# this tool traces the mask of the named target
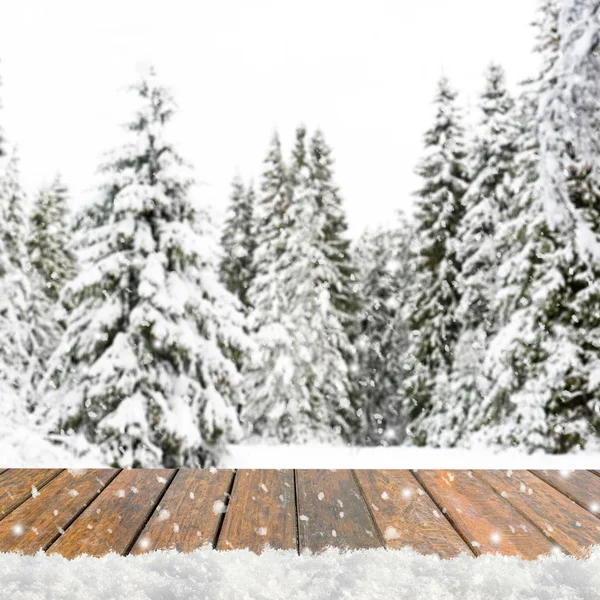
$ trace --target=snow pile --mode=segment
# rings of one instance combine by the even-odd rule
[[[465,556],[450,560],[421,556],[411,550],[392,551],[370,550],[342,553],[331,550],[319,556],[298,556],[294,553],[269,550],[259,557],[247,551],[216,552],[210,549],[202,549],[190,554],[159,552],[133,557],[120,557],[113,554],[99,559],[84,557],[69,561],[59,556],[37,555],[31,558],[9,553],[0,557],[0,597],[15,600],[41,598],[85,598],[89,600],[114,598],[157,599],[161,598],[236,599],[323,599],[358,598],[367,600],[377,598],[443,600],[459,599],[476,600],[504,599],[585,600],[597,598],[600,587],[600,548],[587,561],[580,561],[564,556],[525,561],[513,557],[487,556],[475,559]]]
[[[248,468],[351,469],[371,468],[376,469],[578,469],[596,469],[600,463],[600,454],[591,452],[584,452],[560,455],[551,455],[540,452],[528,454],[522,449],[507,449],[491,446],[479,446],[468,449],[458,448],[420,448],[408,446],[382,447],[356,447],[313,444],[299,445],[269,445],[264,443],[229,445],[227,454],[221,457],[219,468]]]
[[[30,426],[11,424],[0,420],[0,467],[19,468],[17,467],[36,468],[76,467],[86,468],[101,467],[106,466],[98,449],[89,445],[81,436],[72,436],[67,439],[61,437],[62,445],[53,444],[48,438],[43,431]],[[63,445],[68,441],[68,446]]]

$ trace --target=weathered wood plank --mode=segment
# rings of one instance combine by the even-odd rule
[[[298,470],[296,474],[299,539],[299,551],[321,552],[329,547],[344,549],[376,548],[384,545],[351,470]]]
[[[0,552],[17,551],[26,554],[34,554],[41,549],[44,550],[52,544],[90,502],[119,471],[112,469],[93,469],[91,470],[65,470],[45,485],[39,496],[29,499],[19,506],[0,522]]]
[[[2,519],[23,502],[32,496],[32,494],[37,495],[45,485],[61,472],[61,469],[9,469],[0,476],[0,519]]]
[[[581,470],[567,471],[534,470],[532,473],[563,494],[587,510],[595,514],[600,515],[600,478],[589,472]]]
[[[505,500],[496,494],[470,471],[439,471],[419,470],[416,474],[417,478],[477,555],[489,553],[496,553],[504,555],[518,555],[525,559],[534,559],[541,555],[548,554],[552,551],[552,544]]]
[[[600,520],[528,471],[484,471],[477,474],[496,491],[543,531],[545,535],[569,553],[579,558],[587,555],[591,546],[600,543]]]
[[[131,554],[138,554],[161,549],[175,549],[181,552],[190,552],[204,545],[215,545],[217,533],[223,517],[221,508],[227,503],[234,472],[230,470],[198,470],[185,469],[178,471],[164,496],[132,549]]]
[[[48,550],[49,554],[58,553],[69,559],[84,553],[93,556],[102,556],[112,551],[122,555],[126,553],[147,521],[175,472],[167,469],[128,469],[121,472]]]
[[[471,555],[472,551],[443,515],[438,511],[437,507],[410,472],[405,470],[356,470],[355,474],[364,497],[372,511],[372,515],[388,548],[410,547],[421,554],[435,554],[443,558],[455,557],[464,552]]]
[[[217,550],[241,549],[247,548],[259,554],[268,546],[275,549],[290,550],[297,548],[297,533],[294,479],[293,470],[241,470],[236,473],[230,500],[217,544]]]

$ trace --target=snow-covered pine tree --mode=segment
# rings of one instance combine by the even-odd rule
[[[255,194],[252,182],[246,190],[240,177],[236,176],[233,181],[228,215],[221,238],[223,256],[220,267],[221,277],[228,290],[239,298],[245,307],[249,307],[247,294],[253,277],[253,256],[255,245],[254,216]]]
[[[310,139],[309,156],[309,164],[311,175],[311,183],[316,193],[316,199],[319,211],[323,216],[323,250],[328,260],[335,269],[336,277],[330,281],[322,282],[329,288],[332,304],[338,312],[338,317],[348,330],[352,328],[358,305],[355,278],[356,267],[352,258],[347,221],[339,189],[334,181],[334,162],[331,148],[327,145],[322,130],[317,130]]]
[[[40,190],[34,205],[30,218],[29,237],[27,243],[29,257],[34,274],[39,276],[43,291],[51,302],[57,302],[61,290],[65,283],[74,277],[76,270],[76,257],[71,247],[71,230],[68,206],[68,190],[58,174],[51,185]]]
[[[19,163],[15,150],[10,155],[0,159],[0,340],[0,395],[2,399],[0,406],[3,417],[15,421],[23,421],[26,411],[26,400],[30,391],[28,387],[30,370],[35,368],[36,347],[32,334],[32,326],[30,318],[30,301],[31,291],[28,273],[29,267],[25,242],[27,237],[26,206],[26,198],[20,183]]]
[[[31,374],[32,393],[43,375],[47,361],[57,346],[64,330],[63,311],[58,301],[60,292],[66,283],[76,275],[76,257],[71,247],[71,231],[68,213],[68,190],[58,175],[52,184],[40,190],[29,218],[29,229],[27,243],[28,256],[31,267],[30,272],[31,293],[30,300],[30,321],[36,345],[37,368]],[[37,403],[37,395],[33,392],[33,396],[27,403],[32,407]]]
[[[456,257],[461,269],[456,281],[460,292],[460,302],[456,310],[456,318],[460,325],[461,331],[456,342],[448,391],[451,401],[440,406],[441,412],[429,418],[430,430],[440,433],[438,439],[428,438],[429,442],[453,446],[465,430],[470,427],[471,411],[478,411],[487,392],[487,383],[481,369],[489,338],[499,326],[495,321],[492,305],[497,294],[496,278],[504,243],[499,237],[502,223],[506,220],[514,202],[518,127],[513,100],[506,87],[504,69],[493,63],[486,72],[486,84],[479,103],[482,116],[471,156],[471,183],[463,198],[465,213],[458,229]]]
[[[155,466],[201,466],[209,464],[222,443],[236,437],[239,427],[235,408],[239,402],[239,374],[228,354],[243,338],[235,299],[218,283],[216,262],[210,254],[211,243],[199,234],[198,212],[190,197],[193,178],[167,136],[167,126],[176,110],[170,95],[151,70],[134,88],[139,107],[127,128],[132,141],[117,151],[103,170],[106,179],[100,200],[92,210],[86,212],[89,229],[79,232],[81,273],[63,289],[62,300],[68,312],[66,333],[50,361],[44,384],[48,392],[44,416],[60,430],[83,432],[90,442],[98,444],[108,464]]]
[[[403,387],[404,403],[412,424],[410,433],[415,443],[426,444],[430,436],[435,439],[439,432],[428,430],[427,417],[436,412],[449,400],[446,387],[453,357],[453,351],[460,329],[455,314],[461,298],[456,283],[460,267],[456,257],[456,238],[464,212],[463,197],[469,184],[469,173],[466,161],[465,136],[461,113],[457,105],[457,96],[446,78],[441,79],[435,99],[436,113],[434,123],[425,136],[426,155],[416,171],[424,183],[417,193],[415,242],[416,252],[414,282],[408,309],[408,323],[411,333],[411,341],[406,362],[407,375]]]
[[[598,129],[590,96],[598,87],[598,71],[591,67],[597,61],[589,43],[597,34],[597,17],[588,12],[584,22],[593,25],[585,37],[579,20],[574,31],[565,16],[574,6],[568,2],[559,7],[555,2],[543,4],[545,18],[539,21],[538,49],[543,52],[542,71],[532,92],[538,111],[530,119],[528,137],[536,139],[520,155],[524,175],[512,228],[516,233],[513,242],[515,248],[500,271],[505,277],[518,266],[521,276],[509,277],[507,301],[516,306],[491,344],[487,362],[495,384],[486,402],[486,435],[495,440],[553,452],[563,452],[579,446],[595,447],[600,429],[600,305],[598,260],[594,258],[599,239],[589,216],[597,211],[597,157]],[[577,5],[592,11],[592,3],[585,2]]]
[[[255,309],[254,321],[258,324],[257,340],[262,351],[254,364],[261,366],[248,374],[248,405],[243,417],[253,424],[255,432],[287,442],[337,439],[341,433],[350,434],[350,380],[344,356],[353,353],[344,326],[333,303],[330,288],[337,280],[337,268],[326,254],[325,231],[327,220],[325,212],[319,208],[318,192],[313,183],[306,143],[306,130],[301,127],[297,131],[289,176],[285,176],[278,139],[269,155],[263,179],[260,224],[256,258],[257,274],[250,296],[250,303]]]
[[[357,263],[360,267],[358,281],[360,293],[359,329],[356,343],[358,370],[356,377],[364,415],[364,443],[375,445],[399,444],[403,441],[406,424],[401,406],[401,390],[405,374],[403,366],[409,340],[409,333],[402,312],[410,285],[411,273],[410,269],[412,232],[408,222],[402,217],[397,228],[388,230],[384,229],[365,233],[358,242],[355,253]]]

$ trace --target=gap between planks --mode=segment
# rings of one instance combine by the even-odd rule
[[[173,470],[162,490],[160,491],[155,500],[152,507],[147,516],[142,522],[133,536],[129,544],[123,552],[123,556],[128,556],[138,540],[141,534],[155,512],[156,510],[180,469],[177,468]]]

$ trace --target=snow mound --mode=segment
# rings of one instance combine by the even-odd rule
[[[46,598],[83,598],[87,600],[120,598],[151,599],[205,598],[234,600],[329,599],[351,598],[368,600],[378,598],[421,600],[440,599],[490,600],[501,599],[586,600],[596,598],[600,584],[600,547],[585,561],[563,556],[555,556],[532,561],[524,561],[514,557],[486,556],[475,559],[464,555],[452,560],[422,556],[409,549],[399,551],[371,550],[342,553],[332,550],[317,556],[270,550],[259,556],[245,550],[218,552],[207,547],[190,554],[156,552],[138,556],[121,557],[113,554],[100,558],[82,557],[69,561],[59,556],[0,554],[0,598],[15,600]]]
[[[273,469],[286,468],[309,469],[512,469],[596,469],[600,463],[600,453],[590,451],[560,455],[552,455],[541,452],[528,454],[524,449],[507,449],[483,445],[471,448],[423,448],[411,446],[369,447],[317,444],[293,445],[270,445],[266,443],[247,443],[228,446],[226,454],[220,458],[219,468],[252,468]]]
[[[62,444],[58,445],[51,442],[42,431],[29,426],[4,423],[0,423],[0,467],[19,468],[45,468],[68,467],[90,468],[107,466],[98,450],[86,443],[81,436],[70,436],[66,438],[61,438]]]

